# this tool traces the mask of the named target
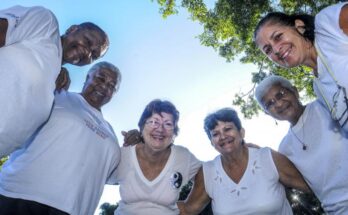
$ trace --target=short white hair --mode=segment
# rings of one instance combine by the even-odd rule
[[[262,80],[257,86],[255,90],[255,97],[259,105],[263,108],[262,99],[272,86],[279,85],[293,92],[294,90],[294,88],[290,81],[280,76],[274,75],[270,75]]]

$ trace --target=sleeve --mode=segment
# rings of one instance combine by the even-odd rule
[[[316,33],[318,33],[323,34],[328,36],[330,35],[336,37],[340,35],[341,30],[339,26],[339,17],[341,9],[345,4],[348,4],[348,2],[344,2],[342,3],[338,3],[327,7],[320,11],[315,17],[315,29]]]
[[[214,164],[215,158],[214,160],[206,162],[203,163],[203,169],[204,183],[205,189],[210,198],[212,198],[213,194],[213,188],[214,184],[211,181],[211,177],[215,177],[215,172],[217,171],[212,171],[215,169],[215,165]]]
[[[115,134],[115,140],[116,140],[115,144],[117,145],[113,161],[112,169],[111,170],[106,183],[112,185],[118,184],[117,177],[117,168],[120,163],[121,157],[121,150],[119,146],[117,137]],[[112,130],[113,131],[112,127],[110,126]]]
[[[34,40],[39,41],[43,37],[49,37],[59,32],[57,19],[51,11],[42,7],[29,7],[16,6],[0,11],[0,18],[5,18],[8,22],[8,28],[6,36],[6,41],[5,46],[9,45],[25,40]]]
[[[192,180],[195,176],[197,173],[199,169],[202,165],[202,162],[195,157],[195,155],[194,155],[188,150],[187,150],[189,154],[189,165],[190,163],[189,167],[188,176],[188,180]]]

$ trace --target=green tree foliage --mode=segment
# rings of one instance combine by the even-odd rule
[[[8,159],[8,157],[4,157],[0,159],[0,172],[1,170],[2,166]]]
[[[117,209],[118,205],[118,203],[115,204],[115,205],[108,203],[103,203],[100,207],[100,213],[98,214],[103,215],[114,215],[114,211]]]
[[[334,3],[338,2],[338,0],[239,0],[217,0],[213,8],[208,9],[203,0],[156,0],[160,8],[160,12],[165,18],[172,14],[177,14],[180,7],[187,9],[190,14],[193,21],[198,21],[203,27],[203,32],[198,36],[202,45],[211,47],[218,52],[220,56],[224,57],[227,61],[231,61],[237,58],[243,63],[251,63],[258,66],[258,71],[252,72],[252,83],[256,84],[266,76],[271,73],[283,76],[291,80],[299,90],[303,92],[304,99],[313,98],[312,78],[310,69],[302,67],[291,69],[284,69],[275,65],[266,58],[257,48],[253,42],[253,32],[255,27],[262,16],[272,11],[280,11],[288,13],[305,13],[314,15],[325,7]],[[249,92],[237,94],[233,100],[233,104],[240,106],[241,110],[245,117],[250,118],[258,113],[260,109],[254,99],[254,87]]]

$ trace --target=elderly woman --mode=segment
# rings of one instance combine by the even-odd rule
[[[314,82],[314,90],[320,101],[330,112],[332,117],[343,129],[346,136],[348,135],[348,100],[346,94],[346,89],[348,86],[348,77],[346,73],[348,69],[348,3],[344,2],[333,5],[326,8],[316,15],[315,20],[313,16],[305,15],[288,15],[281,13],[270,13],[263,18],[258,24],[254,33],[254,39],[257,45],[266,56],[272,61],[283,67],[290,68],[302,65],[312,68],[315,77]]]
[[[173,104],[168,101],[156,100],[152,100],[146,107],[140,119],[138,124],[144,143],[121,148],[121,161],[116,173],[116,178],[120,186],[120,190],[121,200],[115,214],[120,214],[125,215],[130,214],[175,215],[180,214],[176,204],[179,198],[179,194],[182,187],[184,185],[195,176],[202,163],[184,147],[173,145],[174,141],[179,129],[178,127],[179,113]]]
[[[295,165],[302,174],[315,194],[322,203],[324,210],[330,214],[348,214],[348,150],[348,140],[342,136],[340,132],[335,131],[329,128],[335,126],[324,106],[316,100],[310,103],[305,106],[301,104],[297,90],[289,81],[279,76],[270,76],[260,82],[256,89],[256,99],[267,114],[278,120],[286,120],[291,124],[288,133],[283,139],[279,147],[279,152],[287,156]]]
[[[182,214],[198,214],[211,199],[212,201],[213,214],[236,214],[240,215],[247,214],[276,214],[283,215],[292,214],[291,208],[286,198],[283,185],[300,189],[308,192],[309,190],[301,175],[289,160],[284,156],[268,148],[257,148],[247,147],[244,143],[244,138],[245,132],[237,115],[236,111],[230,108],[224,108],[206,116],[204,123],[204,128],[213,146],[220,154],[213,160],[205,163],[196,176],[193,189],[188,199],[185,203],[178,203]]]

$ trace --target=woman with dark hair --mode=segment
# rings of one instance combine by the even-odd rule
[[[197,174],[193,189],[188,199],[185,203],[178,203],[182,214],[197,214],[212,200],[212,209],[214,214],[277,214],[282,215],[293,214],[290,206],[286,198],[285,191],[283,185],[303,190],[304,191],[310,191],[307,185],[301,175],[291,162],[284,156],[268,148],[259,148],[247,147],[244,143],[244,137],[245,131],[235,110],[228,108],[223,108],[207,116],[204,121],[204,128],[213,146],[220,154],[214,160],[204,163],[202,167]]]
[[[150,102],[146,107],[140,119],[138,124],[144,145],[140,143],[133,146],[125,147],[121,148],[121,161],[116,172],[116,179],[120,186],[120,192],[121,200],[115,214],[120,214],[125,215],[129,214],[174,215],[179,214],[179,210],[176,204],[179,198],[179,194],[182,187],[195,176],[202,163],[184,147],[174,145],[174,141],[179,131],[178,125],[179,113],[175,107],[171,102],[156,99]]]
[[[302,65],[313,69],[314,81],[314,90],[319,100],[330,111],[332,119],[337,122],[344,132],[345,137],[348,135],[348,101],[346,93],[346,89],[348,86],[347,70],[348,72],[348,6],[347,2],[342,2],[328,7],[324,9],[314,17],[307,15],[289,15],[281,13],[270,13],[263,18],[258,24],[254,33],[254,39],[256,44],[260,49],[270,60],[283,67],[290,68]]]

